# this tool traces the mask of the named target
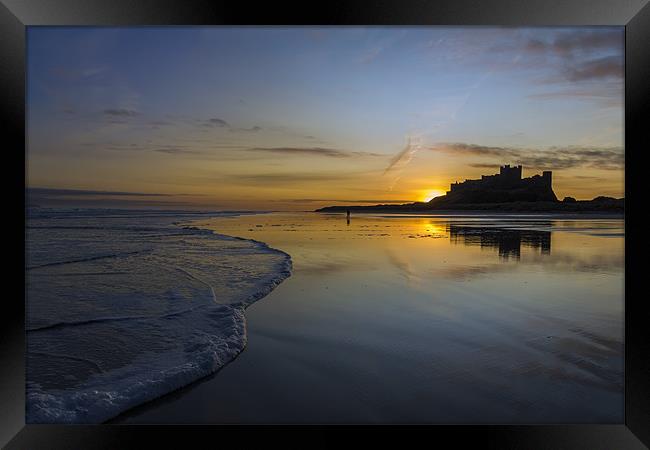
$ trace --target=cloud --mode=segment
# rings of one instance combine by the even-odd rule
[[[225,127],[229,128],[230,126],[225,120],[218,118],[211,118],[202,122],[201,126],[214,127]]]
[[[45,188],[34,187],[25,189],[28,205],[33,206],[56,207],[89,207],[96,208],[151,207],[194,207],[193,203],[188,203],[185,199],[189,197],[204,197],[204,194],[181,194],[151,193],[116,191],[73,189]]]
[[[288,172],[286,173],[267,173],[237,174],[231,173],[218,175],[214,177],[202,177],[207,181],[213,182],[217,181],[221,182],[226,181],[235,184],[249,186],[275,186],[302,185],[312,183],[317,183],[324,186],[326,182],[357,180],[363,176],[368,174],[368,172],[356,172],[343,173],[339,172],[311,173],[307,172],[303,173]]]
[[[121,191],[109,191],[93,190],[71,189],[43,188],[34,187],[32,188],[27,188],[27,194],[31,195],[59,197],[76,196],[140,196],[140,197],[145,196],[149,197],[153,196],[157,197],[164,196],[173,196],[172,194],[150,193],[127,192]]]
[[[598,89],[588,90],[567,90],[547,92],[528,95],[528,98],[539,99],[560,99],[565,100],[570,98],[581,99],[579,98],[588,99],[601,99],[609,101],[613,101],[616,100],[619,105],[622,101],[622,90],[617,88],[615,91],[611,90]]]
[[[399,165],[403,165],[408,164],[418,151],[422,147],[417,143],[413,144],[410,136],[409,135],[407,144],[403,150],[402,150],[393,157],[384,171],[384,175]]]
[[[591,147],[573,146],[541,148],[537,149],[491,146],[463,143],[439,143],[429,148],[434,151],[444,152],[453,155],[470,155],[497,159],[494,164],[485,162],[469,164],[473,167],[488,168],[495,167],[505,162],[509,162],[522,165],[529,168],[544,170],[556,170],[583,167],[606,170],[622,170],[624,166],[624,150],[619,147]]]
[[[139,143],[113,143],[99,144],[85,143],[80,145],[88,147],[95,147],[113,151],[142,152],[153,152],[171,154],[203,154],[204,152],[197,150],[195,150],[188,146],[168,144],[158,145],[152,142],[148,142],[143,144]]]
[[[174,146],[168,146],[166,147],[152,149],[152,151],[161,153],[172,154],[201,154],[202,152],[194,150],[190,150],[182,147]]]
[[[470,167],[477,168],[497,169],[501,165],[498,163],[472,163],[474,164],[469,164]]]
[[[575,175],[571,177],[573,178],[580,179],[599,180],[605,180],[601,177],[593,176],[579,175]]]
[[[233,132],[258,132],[263,130],[263,128],[259,126],[252,126],[254,127],[246,128],[230,128],[230,131]]]
[[[108,116],[129,117],[133,117],[139,115],[139,112],[129,109],[104,109],[103,113]]]
[[[321,156],[335,158],[347,158],[355,156],[385,156],[377,153],[357,151],[348,151],[336,149],[316,147],[255,147],[246,149],[245,151],[274,153],[292,155],[302,155]]]
[[[623,79],[623,60],[622,56],[610,56],[588,61],[574,66],[566,68],[564,73],[566,78],[570,81],[580,81],[606,79]]]
[[[621,29],[614,29],[604,30],[575,30],[557,34],[553,40],[544,40],[537,38],[527,39],[522,46],[523,52],[523,60],[517,65],[524,67],[541,69],[548,68],[552,73],[541,81],[546,84],[551,84],[565,82],[579,82],[597,80],[613,80],[622,81],[624,73],[623,44],[623,33]]]
[[[299,203],[305,202],[306,203],[323,202],[346,203],[358,203],[381,204],[400,204],[404,203],[413,202],[413,200],[399,200],[377,199],[363,200],[355,199],[357,200],[349,199],[314,199],[309,198],[305,199],[297,199],[285,200],[287,201]]]
[[[624,32],[622,27],[593,29],[551,30],[547,32],[540,30],[532,34],[522,30],[486,49],[484,58],[477,58],[480,63],[500,70],[513,71],[523,71],[522,75],[541,85],[551,85],[571,83],[576,85],[601,81],[614,81],[622,85],[624,73]],[[485,45],[477,44],[481,49],[490,44],[488,40]]]
[[[623,85],[618,78],[598,83],[590,83],[583,85],[559,88],[549,91],[527,95],[527,98],[537,100],[560,100],[564,101],[571,100],[576,100],[594,102],[605,108],[610,107],[622,108],[623,104]],[[580,77],[586,74],[585,70],[576,69],[571,77]],[[592,66],[592,76],[588,77],[583,80],[594,80],[593,73],[594,69]],[[604,74],[608,69],[603,67],[594,70],[602,70]]]
[[[550,48],[557,53],[565,55],[577,52],[588,52],[596,50],[605,50],[610,49],[618,50],[623,48],[623,34],[621,29],[601,30],[576,30],[561,34],[550,44]]]
[[[518,155],[520,151],[512,148],[495,146],[488,146],[465,143],[438,143],[431,147],[432,150],[437,150],[457,154],[468,154],[484,156],[485,155],[493,156]]]
[[[574,57],[599,51],[602,52],[620,52],[623,48],[623,33],[621,28],[614,28],[610,29],[603,29],[593,30],[577,29],[553,34],[554,38],[549,40],[538,37],[525,38],[521,47],[525,52],[534,54],[539,53],[543,53],[563,57]],[[513,49],[509,45],[505,49]]]
[[[531,155],[521,154],[516,163],[536,168],[552,170],[565,169],[577,167],[587,167],[605,170],[620,170],[624,169],[624,154],[622,149],[613,148],[584,149],[568,147],[570,148],[554,148]]]

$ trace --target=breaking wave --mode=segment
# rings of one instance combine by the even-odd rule
[[[26,306],[27,366],[26,423],[101,423],[132,407],[170,392],[215,372],[233,359],[246,345],[245,307],[266,295],[291,274],[291,257],[260,242],[216,234],[210,231],[182,225],[194,214],[99,211],[70,211],[60,210],[28,215],[27,230],[27,302]]]

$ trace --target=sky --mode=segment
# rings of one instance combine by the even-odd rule
[[[61,205],[76,201],[80,206],[183,208],[222,210],[310,210],[327,205],[420,202],[445,193],[451,182],[497,173],[501,164],[522,164],[524,177],[552,169],[555,195],[589,199],[599,195],[624,196],[624,64],[624,27],[520,28],[430,26],[426,27],[27,27],[27,184],[40,202]]]

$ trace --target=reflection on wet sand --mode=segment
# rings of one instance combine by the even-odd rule
[[[168,404],[159,403],[125,421],[136,422],[217,423],[374,422],[479,423],[622,422],[623,412],[623,221],[614,219],[548,219],[537,217],[355,215],[349,224],[345,214],[278,213],[209,220],[195,225],[225,234],[258,240],[291,254],[294,274],[247,311],[248,349],[212,379],[180,394]]]
[[[417,275],[411,266],[407,258],[406,258],[398,252],[391,249],[387,247],[386,253],[388,260],[405,278],[409,282],[414,280],[417,276]]]
[[[531,248],[540,250],[541,254],[546,255],[551,254],[551,232],[526,229],[513,229],[456,225],[452,223],[448,223],[447,229],[451,241],[455,244],[478,245],[482,248],[497,248],[500,257],[506,259],[512,257],[518,260],[521,256],[521,245]],[[551,227],[549,222],[546,227]]]

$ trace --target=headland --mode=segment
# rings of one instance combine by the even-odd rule
[[[318,209],[317,212],[406,212],[451,211],[524,212],[558,212],[585,213],[590,212],[624,214],[624,198],[618,198],[599,196],[591,200],[577,200],[572,197],[565,197],[561,202],[552,189],[552,171],[545,171],[527,178],[522,178],[522,166],[505,165],[500,167],[500,173],[492,175],[483,175],[480,179],[468,180],[452,183],[446,194],[432,199],[427,202],[416,202],[397,205],[393,204],[338,206],[330,206]]]

